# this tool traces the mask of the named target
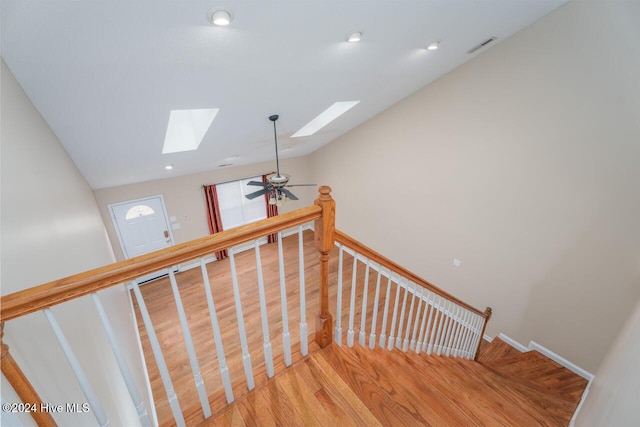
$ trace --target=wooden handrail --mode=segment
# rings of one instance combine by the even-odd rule
[[[6,377],[18,396],[24,404],[28,405],[31,410],[29,412],[38,426],[44,427],[55,426],[57,425],[49,412],[42,410],[43,402],[18,365],[9,352],[9,347],[2,341],[4,334],[4,322],[0,322],[0,336],[1,352],[0,359],[2,374]]]
[[[485,318],[485,324],[491,312],[490,310],[483,312],[451,295],[399,265],[344,233],[336,229],[335,232],[335,241],[344,245],[369,259],[394,272],[399,274],[417,284]]]
[[[0,321],[6,321],[56,305],[145,275],[149,273],[174,266],[184,262],[283,230],[321,218],[323,210],[321,206],[314,205],[249,224],[136,257],[84,272],[0,297]]]

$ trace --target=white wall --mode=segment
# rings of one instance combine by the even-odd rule
[[[589,393],[585,402],[576,419],[575,426],[640,426],[640,369],[640,302],[635,309],[597,372]]]
[[[162,194],[169,216],[175,216],[181,228],[172,231],[174,243],[178,244],[209,235],[206,213],[206,203],[202,186],[265,174],[273,171],[275,167],[275,160],[271,162],[219,169],[201,173],[179,176],[165,179],[95,190],[96,199],[118,260],[123,260],[122,252],[108,208],[109,204]],[[310,158],[307,156],[298,158],[280,160],[281,172],[291,175],[291,184],[311,183]],[[316,187],[297,187],[290,190],[301,200],[297,201],[287,201],[278,211],[283,213],[311,205],[318,194]]]
[[[1,294],[5,295],[43,283],[113,262],[114,258],[93,193],[49,127],[33,106],[3,61],[1,69],[1,249]],[[84,298],[51,308],[86,371],[114,426],[137,425],[137,416],[120,375],[111,350],[89,297]],[[80,403],[86,402],[69,366],[42,313],[37,313],[6,322],[5,341],[10,347],[10,351],[45,402],[53,404]],[[141,362],[125,286],[117,286],[99,294],[109,314],[141,391],[146,396]],[[96,424],[92,413],[74,415],[62,413],[54,416],[60,426],[87,426]],[[4,376],[2,382],[2,396],[9,401],[15,398]],[[25,422],[32,423],[27,417]]]
[[[491,335],[503,332],[520,342],[535,341],[594,373],[640,296],[640,79],[640,1],[593,2],[572,1],[311,155],[316,181],[332,185],[337,205],[337,227],[455,295],[482,309],[492,305],[494,315],[487,331]],[[460,269],[451,265],[454,258],[462,260]]]

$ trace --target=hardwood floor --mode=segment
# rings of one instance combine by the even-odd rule
[[[236,402],[227,406],[222,386],[200,269],[193,269],[176,275],[213,415],[205,421],[198,399],[168,278],[144,285],[141,289],[164,353],[172,381],[188,425],[508,425],[567,425],[587,382],[542,356],[520,353],[498,340],[483,347],[479,363],[446,357],[418,355],[408,352],[364,349],[357,344],[363,295],[364,265],[358,265],[355,319],[356,345],[352,348],[334,345],[321,350],[311,341],[307,358],[299,353],[299,332],[298,244],[296,235],[283,239],[289,327],[293,349],[293,367],[285,368],[282,353],[282,321],[276,244],[260,246],[271,340],[275,362],[275,378],[267,379],[264,357],[254,250],[236,254],[239,284],[256,387],[254,391],[248,392],[244,376],[228,259],[207,264]],[[313,335],[315,314],[318,310],[318,257],[311,232],[305,232],[304,248],[308,332]],[[141,338],[160,425],[174,425],[162,383],[136,306]],[[343,273],[342,311],[343,333],[347,330],[353,260],[346,252]],[[330,291],[331,311],[335,314],[337,271],[337,250],[330,256]],[[369,278],[366,332],[370,333],[373,296],[377,275],[372,271]],[[376,331],[380,333],[383,308],[381,304]],[[394,304],[395,292],[390,293],[390,305]]]
[[[409,352],[364,349],[357,344],[352,348],[333,345],[314,353],[254,392],[235,402],[202,424],[207,426],[220,425],[283,425],[328,426],[338,425],[387,426],[567,426],[580,398],[572,393],[565,394],[565,387],[573,388],[577,382],[583,390],[586,382],[568,371],[559,376],[547,377],[544,385],[529,381],[530,377],[502,373],[472,361],[445,357],[428,357]],[[535,364],[530,364],[528,353],[524,353],[522,366],[534,369],[553,369],[554,362],[542,356]],[[485,350],[490,353],[496,348],[488,345]]]
[[[175,303],[168,277],[141,286],[141,290],[162,349],[178,399],[187,419],[202,416]],[[225,405],[221,379],[200,267],[176,274],[177,280],[204,382],[214,411]],[[229,263],[229,259],[206,264],[221,331],[224,350],[236,398],[247,392],[246,387]],[[263,341],[258,292],[255,251],[249,250],[235,255],[238,278],[248,344],[257,387],[267,380],[263,349]],[[276,360],[276,372],[285,368],[282,358],[282,322],[277,247],[276,243],[260,246],[267,305],[267,314],[273,355]],[[290,341],[294,347],[293,362],[301,358],[299,350],[300,334],[300,318],[298,256],[298,238],[296,234],[283,239],[284,264],[287,295]],[[144,352],[159,422],[171,424],[173,420],[166,395],[137,304],[134,302]],[[313,334],[315,315],[318,311],[318,254],[313,243],[313,232],[305,231],[304,252],[308,333]],[[335,302],[335,288],[330,298]],[[333,275],[337,274],[337,267],[333,265]]]

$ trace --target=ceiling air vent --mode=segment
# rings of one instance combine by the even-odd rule
[[[471,54],[488,45],[497,39],[497,37],[492,37],[484,41],[467,51],[468,54]]]

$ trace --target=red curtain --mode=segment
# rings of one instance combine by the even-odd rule
[[[206,203],[208,222],[210,234],[214,234],[223,230],[217,194],[216,185],[206,185],[204,188]],[[223,259],[228,257],[228,251],[225,249],[214,254],[218,260]]]
[[[269,200],[272,193],[265,194],[265,198],[267,218],[270,218],[278,215],[278,209],[277,205],[273,204],[269,204]],[[268,235],[268,243],[277,242],[277,233],[273,233],[275,234]],[[267,183],[267,175],[263,175],[262,178],[263,183]]]

